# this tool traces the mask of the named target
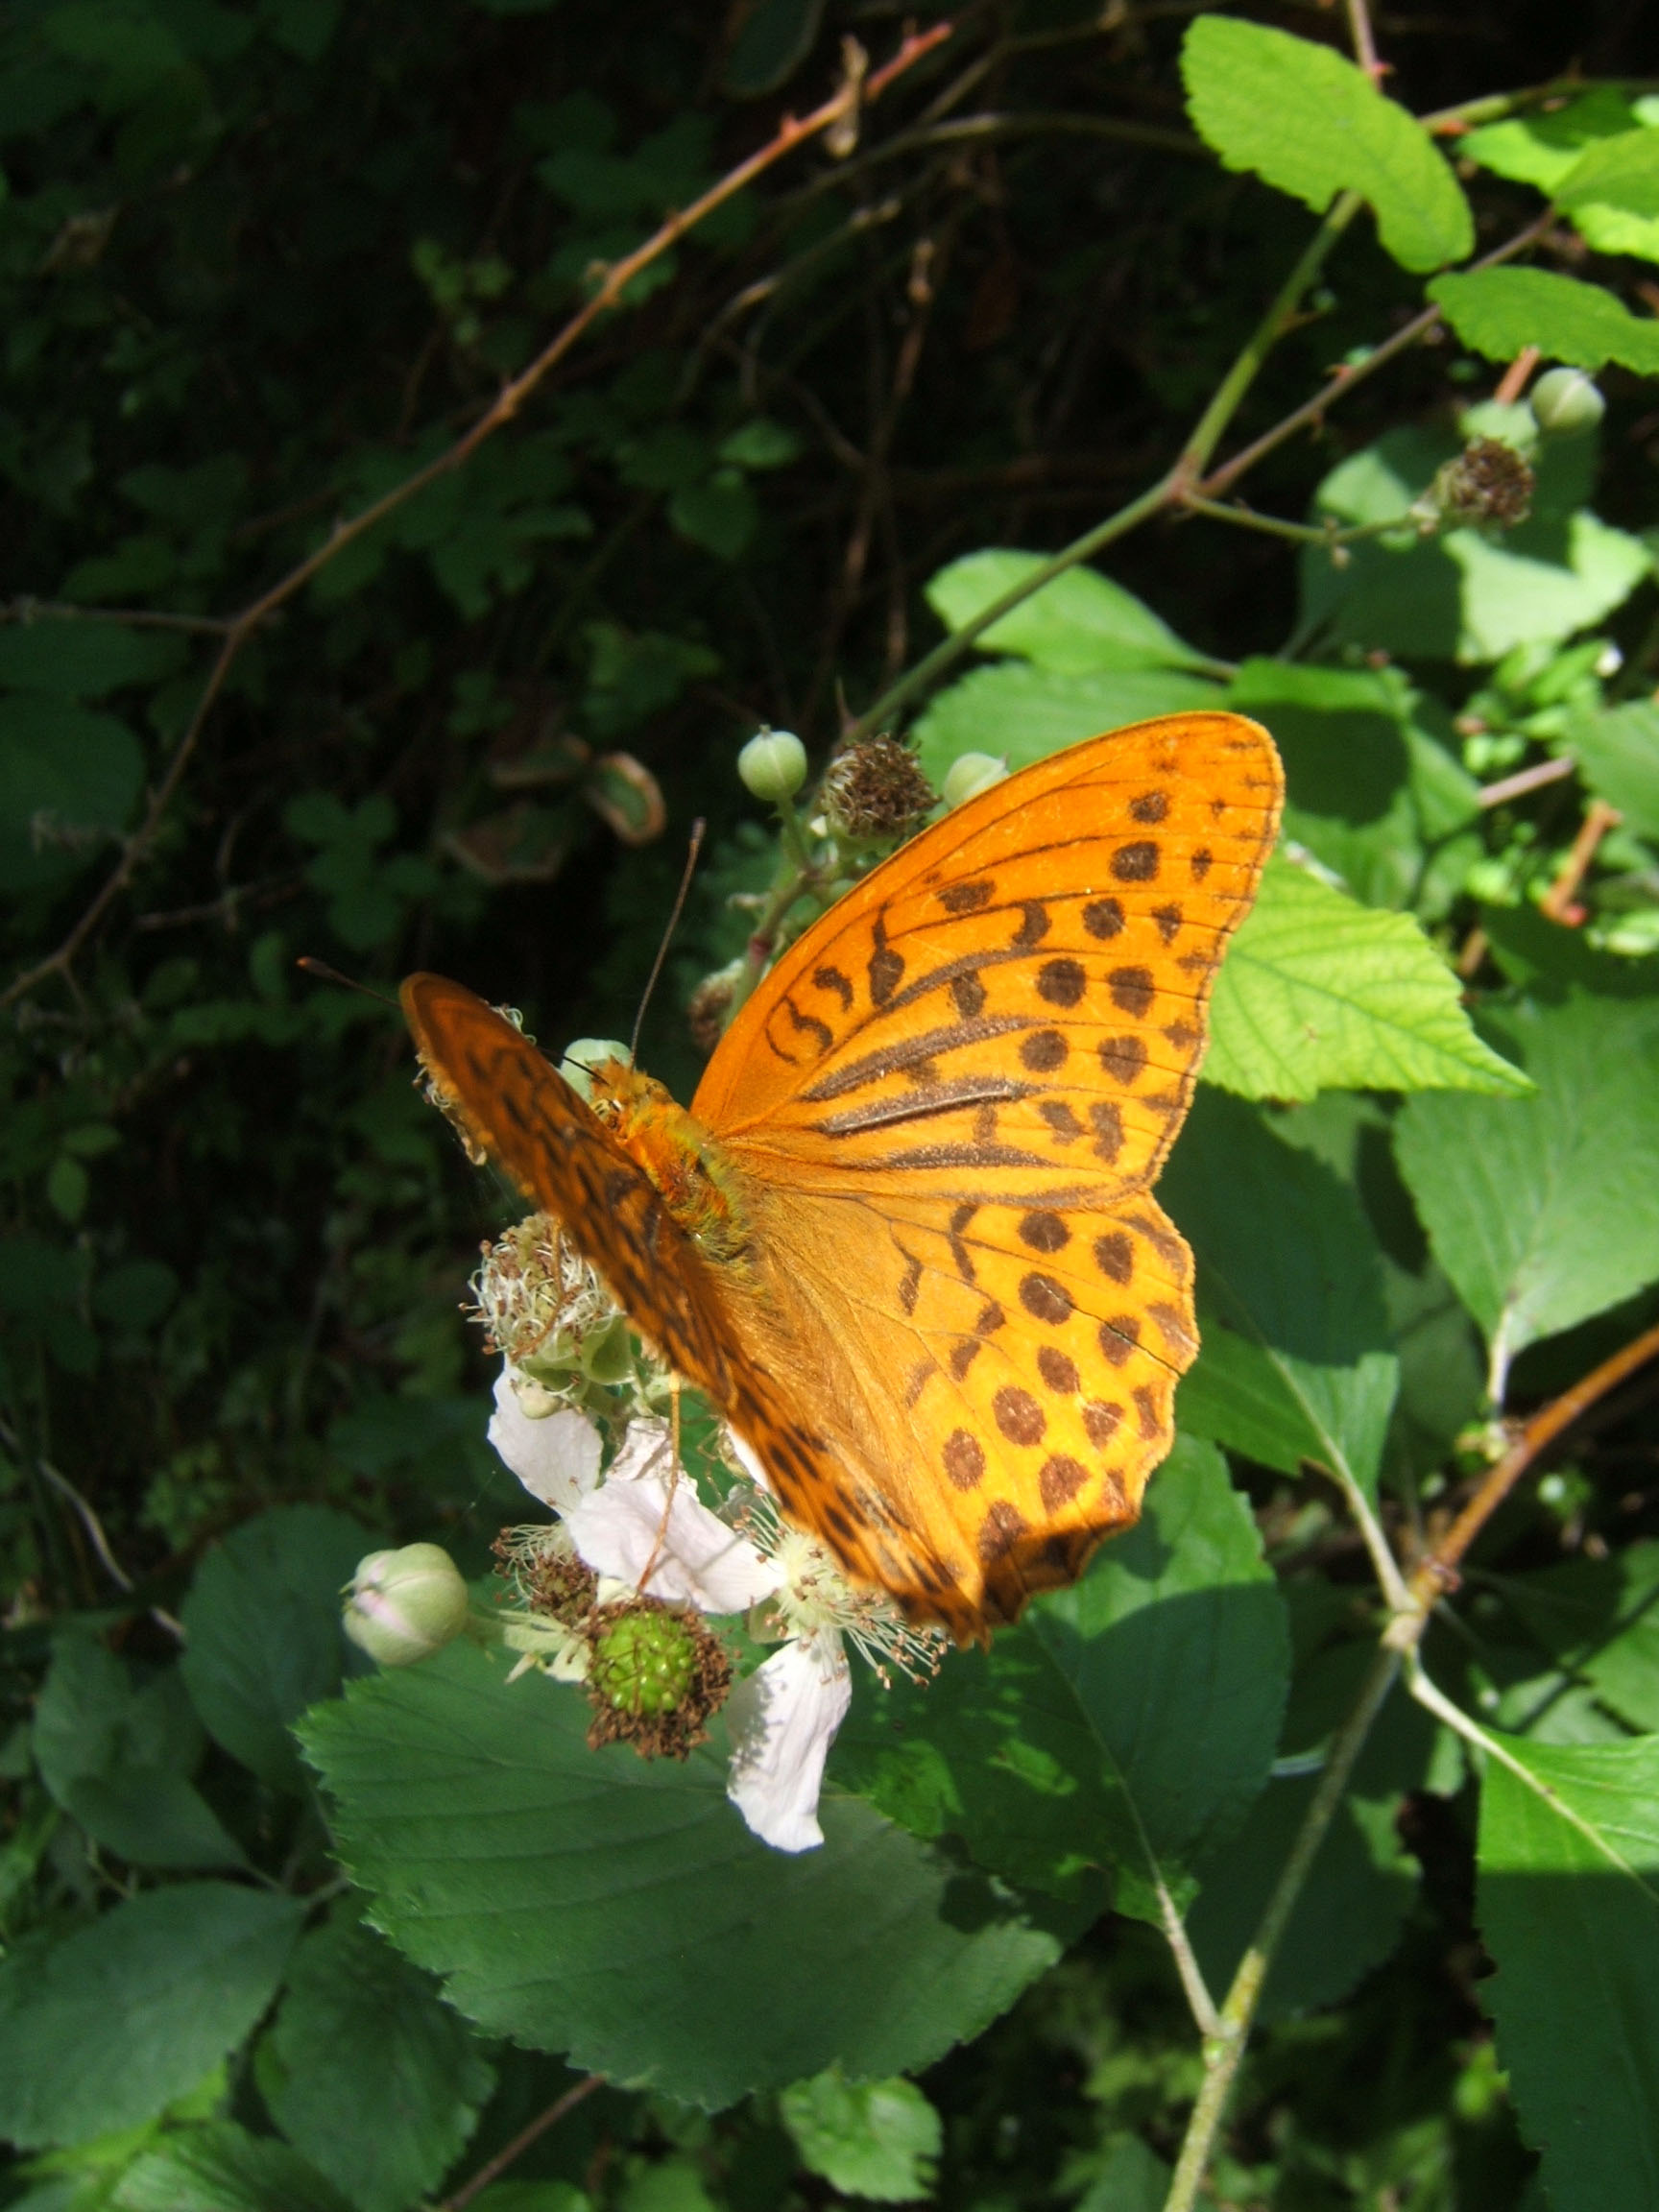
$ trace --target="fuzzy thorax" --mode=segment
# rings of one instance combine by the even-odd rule
[[[710,1134],[658,1082],[613,1057],[592,1069],[590,1104],[594,1113],[654,1185],[671,1215],[708,1259],[725,1263],[742,1260],[749,1244],[749,1229],[739,1195],[737,1173]]]

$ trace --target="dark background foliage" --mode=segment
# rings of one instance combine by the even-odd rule
[[[12,1717],[23,1729],[55,1621],[123,1604],[55,1469],[89,1502],[142,1602],[174,1611],[209,1544],[273,1503],[342,1508],[385,1540],[441,1535],[473,1567],[511,1503],[478,1431],[487,1365],[454,1310],[493,1208],[413,1088],[401,1027],[383,1006],[296,972],[312,953],[381,991],[429,966],[521,1007],[543,1039],[627,1032],[698,813],[711,847],[641,1053],[685,1096],[696,1076],[686,989],[743,941],[724,895],[764,879],[768,850],[733,761],[757,724],[795,728],[821,759],[842,725],[940,635],[921,589],[952,557],[990,544],[1057,547],[1163,469],[1309,235],[1306,210],[1217,167],[1188,126],[1174,61],[1192,7],[981,4],[878,108],[850,158],[809,146],[678,249],[474,460],[327,566],[245,647],[143,863],[72,965],[17,999],[1,1041],[5,1472],[0,1477]],[[0,745],[43,729],[104,763],[103,833],[0,853],[6,955],[23,970],[75,924],[180,737],[229,616],[475,417],[582,299],[586,279],[831,84],[844,33],[889,51],[902,18],[887,6],[685,6],[301,0],[12,0],[1,27]],[[1511,2205],[1527,2169],[1479,2027],[1464,1807],[1412,1798],[1403,1840],[1427,1872],[1402,1948],[1346,2009],[1284,2022],[1254,2058],[1228,2200]],[[1099,2102],[1170,2150],[1166,2109],[1190,2094],[1171,1983],[1145,1929],[1115,1921],[927,2084],[946,2119],[949,2201],[1050,2202],[1101,2169]],[[1653,69],[1652,27],[1638,0],[1481,5],[1377,16],[1392,94],[1419,114],[1508,85]],[[606,2091],[520,2166],[610,2189],[637,2155],[737,2207],[829,2200],[767,2109],[709,2121]],[[1113,573],[1218,659],[1276,651],[1297,625],[1294,552],[1189,518],[1141,532],[1114,554]],[[1414,312],[1419,292],[1360,226],[1234,426],[1240,444],[1303,399],[1332,364]],[[1296,515],[1341,454],[1491,378],[1449,342],[1420,349],[1251,477],[1258,504]],[[1,1904],[17,1934],[72,1922],[106,1879],[23,1791]],[[1651,390],[1614,370],[1598,511],[1633,532],[1652,518]],[[256,1806],[223,1760],[223,1816],[256,1826],[302,1886],[331,1878],[314,1813]],[[551,2095],[558,2066],[504,2046],[472,2166]],[[1640,1503],[1623,1534],[1652,1523],[1651,1432],[1628,1422],[1596,1446]],[[1632,669],[1653,679],[1659,620],[1644,588],[1612,625]],[[1483,247],[1527,219],[1527,192],[1489,179],[1479,204]],[[1617,1338],[1595,1323],[1538,1370],[1540,1394]],[[1254,18],[1338,43],[1340,9],[1287,5]],[[1252,1476],[1270,1534],[1292,1524],[1306,1486]],[[121,1644],[140,1669],[168,1655],[166,1633],[139,1612]],[[1523,1564],[1554,1554],[1550,1517],[1515,1528]],[[84,641],[87,608],[143,612]]]

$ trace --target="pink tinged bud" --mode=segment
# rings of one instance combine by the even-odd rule
[[[347,1635],[382,1666],[406,1666],[430,1655],[457,1637],[466,1626],[470,1606],[466,1582],[447,1553],[438,1545],[421,1543],[371,1553],[360,1561],[349,1592],[343,1619]]]

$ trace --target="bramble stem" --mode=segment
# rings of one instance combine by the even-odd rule
[[[1270,1965],[1371,1726],[1395,1679],[1401,1659],[1391,1648],[1378,1651],[1354,1705],[1332,1741],[1328,1757],[1312,1798],[1257,1931],[1237,1970],[1219,2013],[1220,2032],[1205,2041],[1206,2075],[1185,2136],[1163,2212],[1192,2212],[1221,2125]]]

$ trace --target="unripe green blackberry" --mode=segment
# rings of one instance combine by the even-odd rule
[[[764,729],[743,746],[737,759],[738,776],[753,797],[775,804],[792,799],[805,781],[808,759],[802,740],[791,732]]]
[[[1531,410],[1542,431],[1553,437],[1579,434],[1595,429],[1604,416],[1606,403],[1603,396],[1590,376],[1580,370],[1557,366],[1539,378],[1529,394]]]
[[[624,1612],[607,1624],[594,1641],[589,1678],[590,1689],[618,1712],[636,1717],[663,1715],[678,1708],[690,1693],[697,1671],[697,1646],[690,1624],[671,1612],[654,1610]]]
[[[942,796],[948,808],[953,809],[1008,778],[1009,772],[1006,762],[998,757],[978,752],[967,752],[957,757],[946,773],[942,785]]]

